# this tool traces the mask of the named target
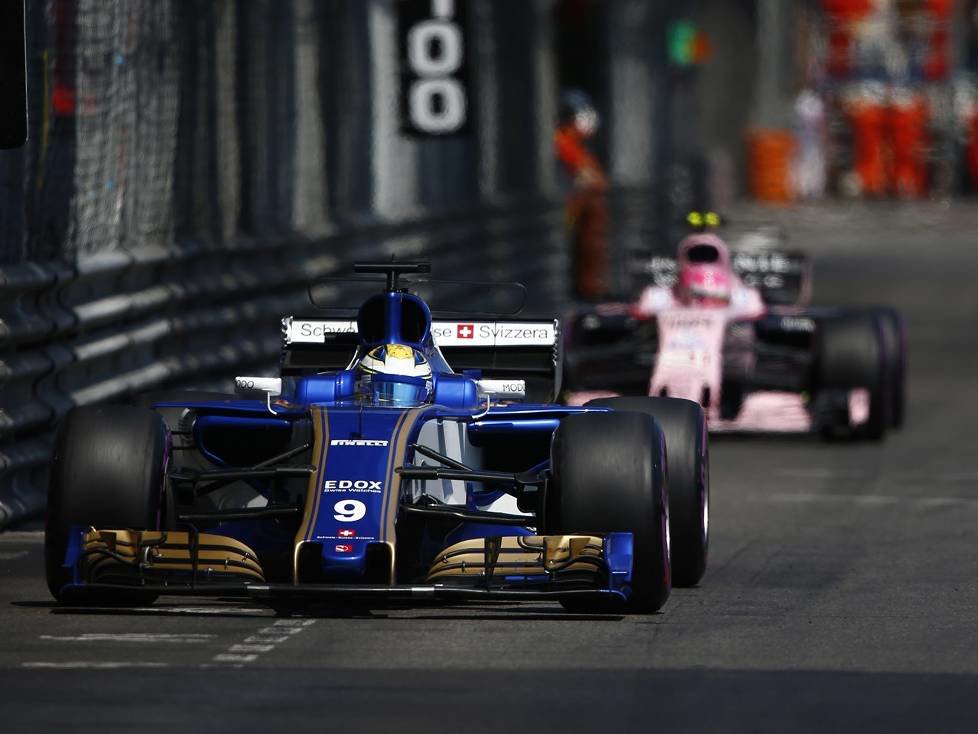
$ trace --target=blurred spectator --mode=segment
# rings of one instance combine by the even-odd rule
[[[822,98],[812,89],[804,89],[797,97],[794,104],[795,126],[795,142],[793,168],[794,190],[797,197],[808,199],[820,198],[825,194],[826,182],[826,109]]]
[[[586,143],[596,132],[601,120],[588,95],[578,90],[568,90],[562,94],[559,124],[555,133],[556,155],[572,180],[572,189],[567,202],[568,226],[572,241],[572,275],[574,295],[581,300],[599,300],[607,291],[608,257],[608,209],[607,196],[608,182],[602,165],[588,149]]]
[[[927,162],[926,158],[929,141],[928,127],[930,114],[928,101],[924,95],[909,88],[897,88],[892,91],[889,110],[889,138],[892,164],[891,177],[893,193],[901,198],[921,198],[927,194]]]
[[[867,82],[861,84],[851,85],[847,93],[846,108],[852,128],[853,140],[854,178],[848,184],[848,194],[875,197],[895,195],[901,198],[919,198],[927,195],[927,150],[929,142],[929,106],[925,96],[910,86],[889,87],[879,82]]]
[[[885,85],[876,81],[852,85],[847,89],[845,104],[852,130],[854,177],[846,186],[850,195],[877,198],[884,196],[887,192],[888,181],[887,170],[886,120],[887,102]]]

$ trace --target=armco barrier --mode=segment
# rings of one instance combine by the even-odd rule
[[[47,468],[55,423],[71,406],[113,400],[162,386],[212,384],[242,370],[273,370],[280,349],[279,318],[286,313],[308,311],[307,286],[323,276],[346,274],[356,260],[425,258],[434,261],[437,276],[448,279],[519,280],[529,286],[528,313],[551,313],[564,301],[567,269],[561,204],[542,200],[454,213],[397,225],[370,223],[317,240],[284,237],[276,240],[242,241],[226,247],[190,241],[167,247],[144,247],[100,253],[71,263],[30,263],[0,268],[0,528],[40,513],[44,507]]]

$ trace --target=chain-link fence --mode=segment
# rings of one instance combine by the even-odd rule
[[[407,137],[400,130],[397,2],[338,0],[29,0],[28,9],[32,137],[25,150],[0,153],[0,264],[74,257],[190,237],[219,242],[288,232],[319,236],[335,226],[377,217],[394,219],[423,211],[470,206],[508,194],[553,192],[552,159],[547,148],[554,116],[555,78],[542,60],[540,40],[546,41],[547,3],[468,3],[466,38],[474,64],[473,83],[486,99],[472,100],[475,134],[435,140]]]

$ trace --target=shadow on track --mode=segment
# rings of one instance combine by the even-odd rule
[[[382,607],[369,607],[357,605],[327,606],[310,604],[276,608],[241,604],[239,600],[203,599],[199,604],[160,604],[132,607],[60,605],[52,601],[12,601],[11,606],[24,608],[45,609],[56,615],[149,616],[183,616],[203,618],[223,618],[260,617],[326,619],[386,619],[392,622],[411,620],[470,621],[510,621],[591,622],[600,621],[619,622],[625,619],[625,615],[608,613],[569,613],[561,609],[512,607],[505,604],[458,607],[442,605],[389,605]],[[395,613],[409,613],[400,617]]]

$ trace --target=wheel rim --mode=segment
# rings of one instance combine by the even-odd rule
[[[671,583],[671,540],[668,496],[663,492],[663,510],[664,526],[663,530],[664,546],[664,581],[668,587]]]
[[[705,489],[703,495],[703,529],[704,543],[708,537],[709,529],[709,502],[708,489]]]
[[[703,500],[702,505],[702,512],[703,538],[704,546],[707,542],[709,533],[709,460],[708,453],[704,454],[703,482],[704,480],[702,491]]]
[[[671,536],[669,526],[669,516],[668,509],[665,510],[665,540],[666,560],[671,563]]]

